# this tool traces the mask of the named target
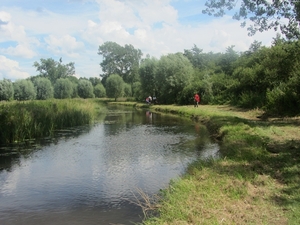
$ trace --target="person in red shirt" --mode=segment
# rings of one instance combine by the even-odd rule
[[[196,94],[195,92],[194,99],[194,107],[198,107],[198,106],[200,102],[200,97],[197,92]]]

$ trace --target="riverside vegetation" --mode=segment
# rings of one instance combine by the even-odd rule
[[[98,101],[94,99],[67,99],[61,100],[54,99],[50,100],[38,100],[18,102],[17,101],[7,102],[0,102],[0,144],[19,142],[29,139],[47,136],[51,135],[56,130],[64,128],[92,123],[94,120],[97,112],[102,111]]]
[[[161,192],[158,199],[150,204],[149,198],[144,206],[146,218],[143,225],[176,224],[283,224],[300,224],[300,142],[299,117],[271,118],[265,118],[261,110],[247,110],[226,106],[201,105],[198,109],[191,106],[159,105],[152,105],[149,110],[171,113],[189,117],[207,126],[211,133],[212,137],[219,141],[222,158],[217,160],[197,160],[188,167],[185,175],[178,179],[170,182],[169,188]],[[138,107],[147,107],[142,103],[122,103]],[[154,217],[150,213],[154,207]]]

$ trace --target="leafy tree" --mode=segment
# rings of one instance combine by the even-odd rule
[[[153,58],[148,57],[142,61],[139,71],[140,76],[141,86],[143,93],[144,96],[153,95],[157,95],[157,88],[158,90],[157,83],[156,75],[157,71],[158,61],[156,58],[152,57]]]
[[[142,93],[142,87],[141,82],[134,82],[132,86],[133,96],[138,101],[142,101],[144,99],[144,95]]]
[[[131,45],[126,45],[123,47],[118,44],[114,42],[105,42],[103,45],[99,46],[98,53],[100,55],[103,57],[103,61],[100,64],[104,73],[101,76],[104,82],[111,74],[117,74],[122,77],[124,81],[131,84],[138,79],[138,69],[142,54],[141,50],[135,48]]]
[[[71,98],[75,98],[79,97],[78,93],[78,89],[77,86],[78,88],[79,79],[74,76],[68,76],[67,79],[71,81],[72,85],[72,91],[73,89],[72,93]]]
[[[106,91],[102,83],[97,84],[94,88],[94,91],[95,97],[99,98],[104,97],[106,97]]]
[[[157,82],[158,94],[156,97],[163,103],[178,103],[178,99],[180,98],[181,93],[185,86],[189,85],[192,82],[194,70],[192,65],[188,59],[181,53],[177,53],[175,54],[170,54],[161,57],[158,63],[156,76],[155,78]]]
[[[39,77],[35,79],[34,79],[33,83],[35,87],[36,91],[36,99],[40,100],[44,100],[48,99],[53,98],[54,92],[53,86],[52,85],[49,79],[43,77]]]
[[[57,80],[54,86],[54,97],[58,99],[62,99],[71,98],[73,93],[73,87],[72,83],[69,79],[65,78],[61,78]]]
[[[53,84],[55,83],[57,79],[63,78],[67,78],[69,76],[73,76],[75,73],[75,69],[74,62],[71,62],[67,64],[62,64],[62,59],[58,60],[60,61],[58,62],[51,58],[47,58],[49,59],[40,59],[40,63],[36,62],[34,62],[34,65],[33,65],[40,74],[40,76],[48,78],[52,83]]]
[[[79,97],[84,98],[92,98],[96,97],[94,95],[94,89],[92,84],[89,80],[81,79],[80,81],[79,79],[78,86],[78,93]]]
[[[112,74],[107,78],[106,85],[106,90],[107,96],[111,98],[115,98],[115,102],[116,101],[118,97],[122,97],[124,92],[124,86],[125,84],[122,78],[122,77],[117,74]]]
[[[34,100],[36,96],[36,92],[33,84],[30,80],[26,80],[22,79],[23,80],[18,80],[13,83],[14,91],[14,99],[21,101],[22,100]]]
[[[227,48],[225,53],[220,55],[219,59],[217,62],[217,66],[219,66],[220,70],[226,74],[231,75],[234,69],[234,62],[239,58],[239,54],[235,51],[234,50],[234,46],[231,46]]]
[[[13,83],[11,81],[7,79],[4,79],[0,81],[0,101],[5,100],[12,100],[14,96],[14,90]]]
[[[124,86],[124,97],[131,97],[132,95],[131,85],[127,83],[125,83]]]
[[[299,39],[300,37],[299,27],[300,17],[300,1],[290,0],[274,0],[270,1],[266,0],[242,0],[239,11],[234,14],[233,18],[237,20],[243,20],[241,26],[245,27],[247,19],[249,19],[254,23],[248,27],[249,35],[254,35],[258,31],[262,32],[273,28],[276,31],[279,27],[283,34],[285,34],[288,39]],[[236,6],[237,1],[233,0],[207,0],[205,4],[207,8],[202,12],[209,15],[220,16],[224,16],[227,10],[233,10]],[[285,19],[287,22],[286,24],[284,21]]]
[[[184,55],[186,56],[193,65],[194,67],[202,70],[205,69],[206,65],[205,59],[205,55],[202,51],[204,50],[198,48],[195,44],[192,49],[188,50],[185,49],[184,51]]]
[[[97,77],[90,77],[89,80],[92,84],[93,86],[94,87],[99,84],[101,84],[101,79]]]

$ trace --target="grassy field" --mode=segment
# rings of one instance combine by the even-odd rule
[[[206,106],[202,105],[197,108],[190,106],[174,106],[152,105],[150,110],[176,114],[189,117],[206,125],[210,131],[212,138],[219,142],[223,157],[218,160],[197,161],[188,167],[185,175],[177,180],[172,181],[168,189],[161,192],[159,200],[154,204],[145,206],[145,212],[151,208],[156,208],[156,216],[151,218],[151,213],[146,213],[147,216],[143,224],[148,225],[170,224],[174,225],[199,224],[300,224],[300,118],[265,118],[261,110],[243,110],[228,106]],[[129,105],[145,108],[145,104],[123,103]]]

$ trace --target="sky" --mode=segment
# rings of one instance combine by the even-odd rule
[[[273,39],[277,34],[273,31],[258,33],[254,36],[249,36],[246,28],[240,27],[240,21],[233,20],[230,15],[218,18],[202,14],[202,11],[205,7],[205,0],[1,0],[0,5],[0,79],[9,79],[13,81],[39,75],[33,64],[43,58],[46,59],[51,58],[58,61],[61,57],[64,65],[70,62],[75,62],[76,77],[98,77],[102,73],[100,65],[102,58],[98,53],[99,46],[108,41],[112,41],[122,46],[129,44],[142,51],[144,58],[148,54],[159,59],[164,54],[182,52],[186,49],[190,49],[195,45],[205,52],[225,52],[227,47],[234,45],[234,50],[241,52],[248,50],[251,44],[256,40],[260,42],[265,46],[270,46]]]

